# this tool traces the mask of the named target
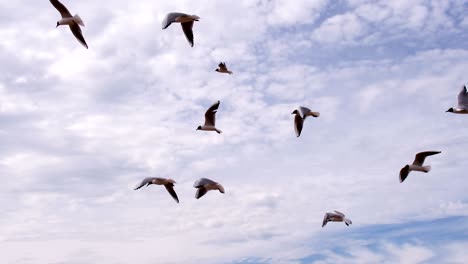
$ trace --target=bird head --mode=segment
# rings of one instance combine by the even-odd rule
[[[56,29],[60,24],[57,20]]]
[[[454,110],[455,109],[451,108],[446,111],[447,112],[452,112],[453,114]]]
[[[216,72],[219,72],[219,69],[215,69]]]
[[[298,110],[294,110],[291,114],[299,114]]]
[[[197,126],[199,127],[195,130],[201,130],[202,129],[201,126]]]
[[[196,15],[193,15],[191,16],[193,20],[197,21],[201,18],[200,17]]]

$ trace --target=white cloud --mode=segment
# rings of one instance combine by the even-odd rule
[[[319,28],[314,31],[312,39],[320,42],[327,43],[336,43],[341,44],[353,42],[366,33],[366,27],[355,14],[348,13],[348,14],[339,15],[329,18],[321,24]]]

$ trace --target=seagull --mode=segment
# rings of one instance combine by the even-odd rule
[[[194,38],[192,29],[193,27],[194,21],[199,21],[200,17],[196,15],[190,15],[182,13],[168,13],[162,23],[162,29],[166,29],[168,27],[173,23],[181,23],[182,28],[187,39],[191,46],[192,48],[194,45]]]
[[[198,189],[196,193],[195,198],[198,199],[205,195],[209,190],[218,190],[222,193],[224,194],[225,192],[224,187],[220,184],[209,179],[203,178],[201,178],[194,183],[194,187]]]
[[[440,151],[424,151],[426,152],[421,152],[417,154],[416,155],[412,165],[407,165],[400,170],[400,176],[399,174],[400,183],[401,183],[407,178],[408,174],[412,171],[418,171],[426,173],[430,171],[431,170],[431,166],[423,166],[426,157],[433,155],[439,154],[442,152]]]
[[[233,72],[228,70],[226,65],[225,62],[220,62],[218,66],[219,68],[214,71],[216,71],[221,73],[225,73],[232,74],[232,73]]]
[[[134,190],[137,190],[144,186],[148,186],[152,184],[160,185],[164,185],[166,189],[176,202],[179,203],[179,200],[176,193],[173,188],[175,183],[176,183],[173,179],[169,179],[154,177],[148,177],[144,179],[141,182]]]
[[[294,110],[291,114],[295,114],[294,125],[295,130],[297,137],[299,137],[301,133],[303,126],[303,124],[307,116],[319,117],[321,113],[317,112],[313,112],[308,108],[300,106],[299,109]]]
[[[461,90],[458,96],[458,104],[457,108],[451,108],[446,111],[446,112],[450,112],[456,114],[468,114],[468,92],[466,86],[464,85]]]
[[[80,26],[84,26],[84,24],[82,20],[78,14],[74,16],[72,16],[70,12],[68,10],[62,3],[57,0],[50,0],[51,4],[58,10],[61,15],[62,19],[58,20],[56,26],[57,27],[60,25],[69,25],[71,31],[76,38],[82,45],[88,49],[88,46],[82,34],[82,32]]]
[[[216,128],[215,125],[216,117],[216,113],[220,104],[220,102],[219,100],[214,104],[206,111],[205,116],[205,124],[202,126],[197,126],[199,127],[195,130],[214,131],[215,131],[219,134],[223,133],[222,132],[222,131]]]
[[[322,225],[322,229],[328,222],[332,221],[333,222],[343,222],[348,226],[353,223],[352,222],[350,219],[346,218],[344,214],[340,212],[335,210],[334,213],[327,212],[324,217]]]

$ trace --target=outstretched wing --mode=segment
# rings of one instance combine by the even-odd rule
[[[215,126],[216,118],[216,113],[219,107],[220,103],[219,99],[215,104],[214,104],[206,111],[205,116],[205,126]]]
[[[326,213],[324,216],[322,224],[322,228],[327,224],[329,217],[329,213]]]
[[[173,12],[175,13],[168,13],[164,19],[163,18],[162,25],[162,29],[165,29],[171,25],[171,23],[175,22],[176,19],[181,16],[188,15],[183,13]]]
[[[187,22],[181,23],[182,28],[187,40],[193,48],[194,44],[194,37],[192,27],[193,29],[194,21],[189,21],[191,22]]]
[[[174,187],[174,184],[173,183],[169,183],[164,185],[166,189],[176,202],[179,203],[179,200],[177,195],[173,187]]]
[[[338,211],[334,210],[334,212],[338,215],[342,217],[346,217],[344,216],[346,215]]]
[[[206,178],[202,178],[198,180],[193,184],[195,185],[192,185],[196,188],[202,187],[208,184],[215,184],[215,182],[209,179]]]
[[[221,71],[227,71],[227,67],[225,63],[226,62],[221,62],[219,65]]]
[[[460,92],[458,96],[458,108],[465,110],[468,110],[468,92],[466,86],[463,86],[463,87]]]
[[[400,179],[400,183],[401,183],[406,179],[409,174],[410,170],[409,171],[409,166],[407,166],[403,167],[400,171],[399,178]]]
[[[294,126],[297,138],[298,137],[299,137],[301,133],[303,127],[303,123],[304,121],[302,117],[301,118],[300,114],[297,114],[295,115]]]
[[[301,115],[301,117],[305,119],[306,117],[311,111],[310,109],[306,107],[300,106],[299,109],[299,111]]]
[[[421,152],[417,154],[416,153],[415,159],[413,163],[413,165],[422,166],[424,162],[426,157],[433,155],[435,155],[441,153],[440,151],[424,151],[426,152]]]
[[[57,0],[50,0],[51,4],[58,10],[62,17],[63,18],[72,17],[71,13],[68,10],[62,3]]]
[[[141,182],[134,190],[138,190],[139,189],[145,185],[146,185],[154,179],[153,177],[148,177],[144,179]]]
[[[207,193],[207,189],[203,187],[199,187],[197,190],[195,197],[197,199],[201,198],[203,196]]]
[[[72,23],[74,24],[69,25],[70,29],[71,30],[73,34],[76,38],[82,45],[88,49],[88,46],[82,34],[82,32],[80,26],[76,23]]]

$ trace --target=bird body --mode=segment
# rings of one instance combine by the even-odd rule
[[[353,223],[352,222],[350,219],[346,218],[344,214],[340,212],[335,210],[334,212],[327,212],[324,217],[323,220],[322,224],[322,228],[329,222],[343,222],[348,226]]]
[[[194,46],[194,37],[192,27],[193,29],[194,21],[199,21],[200,17],[196,15],[189,15],[184,13],[174,12],[172,13],[167,14],[162,23],[162,29],[166,29],[168,27],[173,23],[181,23],[181,26],[187,40],[192,47]]]
[[[225,73],[232,74],[233,72],[229,70],[228,69],[225,63],[226,62],[220,62],[218,66],[218,69],[214,70],[221,73]]]
[[[468,92],[466,86],[464,85],[458,95],[458,104],[456,108],[451,108],[446,111],[446,112],[450,112],[456,114],[468,114]]]
[[[88,46],[82,34],[82,32],[80,26],[84,26],[84,25],[83,21],[79,15],[72,16],[70,12],[68,10],[62,3],[57,0],[49,0],[53,6],[57,9],[61,15],[61,19],[57,21],[56,27],[60,26],[61,25],[68,25],[71,31],[76,38],[84,47],[88,49]]]
[[[57,22],[59,26],[60,25],[72,25],[76,23],[77,24],[83,26],[85,26],[84,23],[79,15],[76,14],[75,16],[71,17],[66,17],[61,19]]]
[[[305,120],[308,116],[319,117],[320,115],[320,113],[311,111],[310,109],[306,107],[301,106],[297,109],[290,113],[295,115],[294,124],[296,135],[298,137],[300,136],[303,128],[303,124]]]
[[[140,182],[140,184],[133,190],[137,190],[144,186],[148,186],[152,184],[157,185],[164,185],[166,189],[176,202],[179,203],[179,200],[177,195],[173,188],[175,183],[176,183],[173,179],[169,179],[156,177],[148,177],[144,179]]]
[[[220,104],[220,102],[219,100],[211,106],[205,113],[205,121],[204,125],[198,127],[196,130],[209,131],[215,131],[219,134],[221,134],[223,132],[215,127],[216,119],[216,114]]]
[[[194,198],[198,199],[205,195],[209,190],[217,190],[222,193],[225,193],[225,190],[223,186],[217,182],[215,182],[209,179],[205,178],[201,178],[194,183],[194,188],[198,188]]]
[[[424,151],[426,152],[421,152],[417,154],[416,153],[415,159],[412,164],[409,164],[403,167],[400,171],[399,178],[401,183],[402,182],[407,178],[407,177],[411,171],[417,171],[427,173],[431,170],[431,166],[423,166],[426,157],[434,155],[439,154],[442,152],[440,151]]]

